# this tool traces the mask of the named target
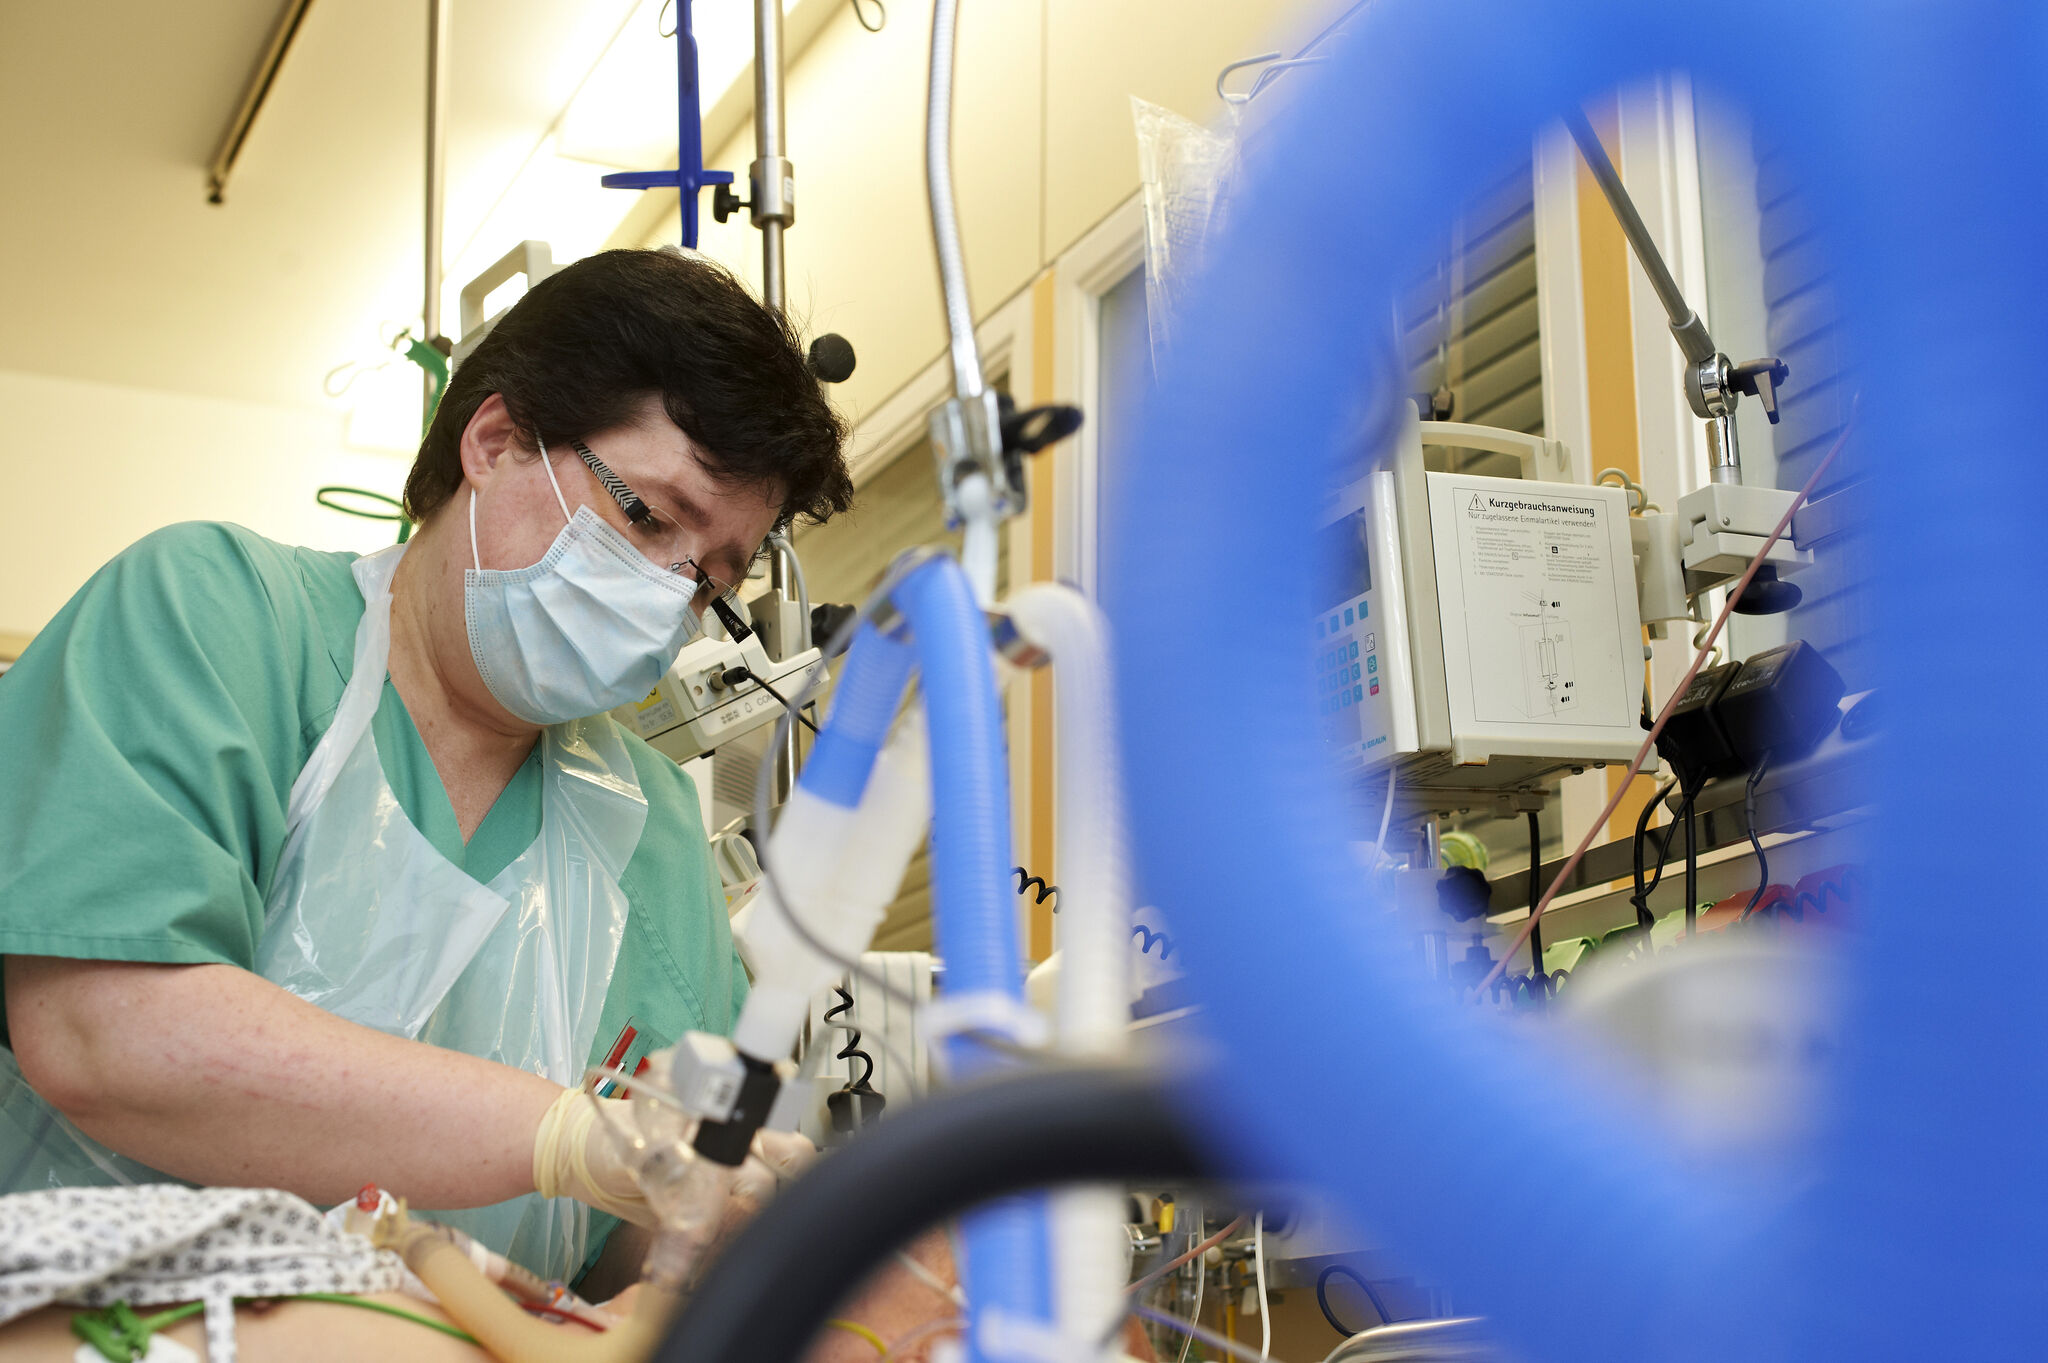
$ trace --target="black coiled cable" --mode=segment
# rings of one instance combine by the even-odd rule
[[[844,1045],[835,1054],[835,1060],[858,1060],[863,1066],[861,1073],[847,1082],[843,1089],[850,1091],[872,1091],[871,1081],[874,1068],[873,1057],[861,1047],[862,1033],[848,1023],[844,1035]],[[854,997],[843,985],[835,985],[833,991],[841,1002],[823,1014],[823,1020],[829,1024],[838,1018],[852,1014],[854,1007]]]
[[[1051,899],[1053,912],[1058,913],[1058,898],[1060,891],[1058,886],[1049,884],[1042,877],[1031,874],[1024,866],[1015,866],[1012,871],[1017,879],[1017,893],[1022,896],[1028,893],[1034,894],[1034,904],[1042,905]]]

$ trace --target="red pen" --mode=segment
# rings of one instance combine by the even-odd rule
[[[634,1019],[629,1018],[615,1042],[608,1052],[602,1065],[605,1069],[614,1070],[620,1067],[638,1034]],[[605,1096],[613,1085],[611,1077],[607,1075],[598,1077],[594,1090],[601,1096]]]

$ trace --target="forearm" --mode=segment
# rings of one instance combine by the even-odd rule
[[[167,966],[10,957],[5,961],[8,1022],[17,1057],[32,1086],[89,1135],[124,1154],[178,1177],[205,1184],[279,1187],[320,1203],[337,1202],[373,1181],[424,1207],[478,1206],[532,1191],[533,1131],[560,1088],[538,1076],[443,1049],[385,1035],[329,1015],[249,972],[227,965]]]

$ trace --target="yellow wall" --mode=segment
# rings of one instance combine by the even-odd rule
[[[345,448],[340,413],[248,403],[0,371],[0,411],[8,412],[10,457],[7,499],[0,520],[0,657],[40,629],[97,568],[122,548],[165,524],[197,519],[233,521],[287,543],[363,551],[391,542],[395,528],[321,509],[313,499],[322,483],[352,484],[394,491],[403,479],[406,460]]]

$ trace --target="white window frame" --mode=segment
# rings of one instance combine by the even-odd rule
[[[1711,329],[1705,262],[1705,227],[1691,81],[1682,74],[1671,74],[1622,90],[1619,100],[1619,170],[1642,219],[1686,299]],[[1642,482],[1651,500],[1668,508],[1708,481],[1704,426],[1692,412],[1682,390],[1683,356],[1670,332],[1669,322],[1645,271],[1630,252],[1629,292]]]
[[[1053,265],[1055,330],[1053,392],[1080,407],[1086,418],[1077,436],[1057,448],[1053,576],[1073,584],[1093,599],[1099,593],[1101,428],[1093,416],[1100,411],[1100,329],[1102,297],[1146,261],[1143,192],[1133,193],[1056,259]]]
[[[1581,254],[1578,206],[1578,151],[1561,123],[1555,123],[1536,136],[1532,159],[1541,368],[1544,393],[1545,436],[1567,445],[1570,481],[1591,483],[1595,470],[1592,460],[1590,402],[1587,373],[1583,259]]]

